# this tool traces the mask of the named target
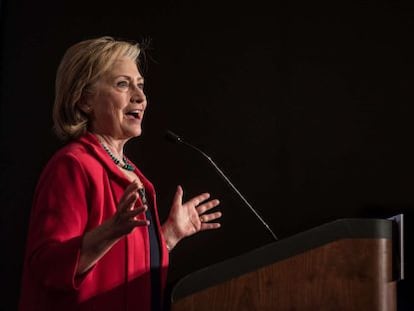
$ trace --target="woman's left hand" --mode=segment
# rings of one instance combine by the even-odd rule
[[[178,186],[175,194],[170,212],[167,220],[162,227],[165,240],[170,251],[181,239],[182,239],[201,231],[220,228],[220,224],[216,222],[210,222],[221,217],[221,212],[205,213],[219,205],[219,199],[207,200],[211,197],[209,193],[204,193],[196,196],[184,203],[182,202],[183,194],[182,186]]]

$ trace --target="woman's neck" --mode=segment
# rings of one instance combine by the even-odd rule
[[[123,156],[123,151],[126,140],[122,139],[117,139],[111,136],[102,134],[96,134],[95,132],[95,135],[101,143],[104,143],[115,155],[117,157],[120,159],[123,159],[124,155]]]

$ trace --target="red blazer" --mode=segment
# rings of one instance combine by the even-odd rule
[[[75,277],[79,256],[81,243],[84,233],[98,226],[116,212],[116,206],[129,182],[103,149],[94,135],[88,133],[77,140],[66,145],[53,156],[42,173],[36,189],[31,215],[23,273],[20,303],[20,310],[118,310],[150,310],[151,289],[149,240],[148,227],[138,227],[119,241],[87,272],[81,276]],[[161,247],[162,283],[165,288],[168,263],[168,253],[165,242],[160,230],[154,187],[142,174],[139,170],[134,170],[144,184],[156,223]]]

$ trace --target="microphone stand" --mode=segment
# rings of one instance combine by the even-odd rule
[[[269,226],[258,213],[253,207],[228,178],[216,164],[213,159],[200,149],[193,145],[185,141],[179,136],[170,131],[166,131],[166,137],[171,141],[182,144],[199,153],[213,166],[216,171],[221,177],[232,189],[242,200],[251,211],[259,220],[265,227],[272,236],[276,242],[278,239],[274,232],[273,232]]]

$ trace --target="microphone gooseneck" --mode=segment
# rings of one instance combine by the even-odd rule
[[[166,139],[172,142],[185,145],[186,146],[202,155],[214,168],[216,171],[232,189],[259,220],[261,222],[276,241],[279,240],[275,234],[268,225],[253,207],[228,178],[210,157],[204,152],[195,146],[185,141],[181,137],[169,130],[167,130],[165,135]]]

